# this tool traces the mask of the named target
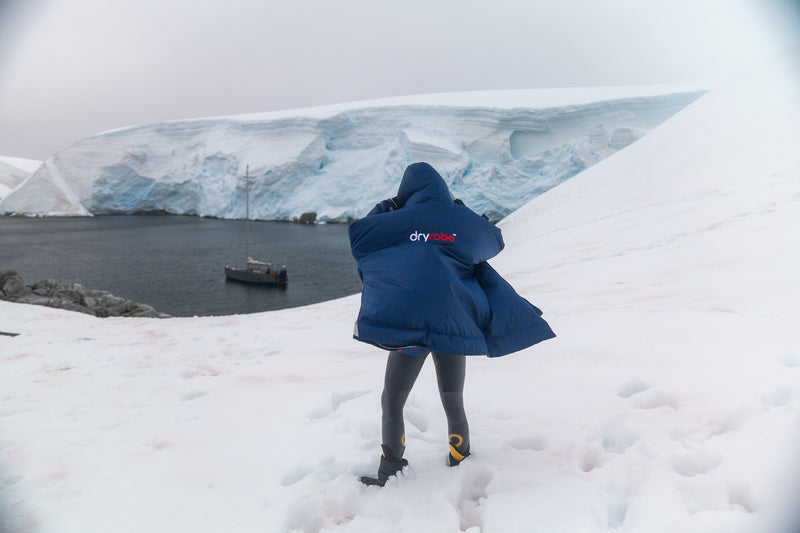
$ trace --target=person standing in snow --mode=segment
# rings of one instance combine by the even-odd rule
[[[504,246],[500,230],[453,197],[441,175],[428,163],[414,163],[405,170],[396,197],[380,202],[362,219],[349,227],[351,247],[363,285],[360,310],[355,325],[353,338],[389,351],[382,396],[382,453],[377,477],[361,477],[364,484],[382,486],[408,463],[403,457],[405,446],[403,408],[427,355],[431,354],[435,365],[440,396],[447,418],[449,441],[449,464],[454,467],[470,454],[469,430],[463,402],[466,355],[503,356],[555,336],[537,308],[520,296],[486,261],[499,253]]]

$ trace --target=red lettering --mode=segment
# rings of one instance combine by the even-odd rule
[[[416,231],[409,236],[411,241],[416,242],[421,241],[428,242],[429,240],[447,242],[454,242],[456,236],[455,234],[447,235],[442,232],[436,233],[429,233],[427,234]]]

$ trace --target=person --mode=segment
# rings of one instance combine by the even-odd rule
[[[470,455],[470,434],[463,399],[467,355],[497,357],[518,351],[555,336],[539,309],[520,296],[487,262],[504,248],[501,231],[484,216],[478,215],[452,196],[443,178],[430,164],[421,162],[409,165],[405,170],[395,197],[378,203],[365,217],[352,224],[349,229],[351,248],[363,286],[360,308],[353,333],[355,339],[389,351],[382,394],[381,455],[377,477],[361,477],[364,484],[382,486],[406,465],[403,409],[412,387],[428,355],[434,360],[440,397],[446,414],[449,439],[448,463],[454,467]]]

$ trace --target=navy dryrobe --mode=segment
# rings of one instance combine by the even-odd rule
[[[491,357],[509,354],[555,336],[539,310],[519,295],[486,261],[499,253],[504,245],[500,230],[488,221],[461,204],[454,202],[442,177],[428,163],[414,163],[406,169],[395,199],[378,204],[368,216],[352,224],[349,230],[352,251],[364,286],[353,338],[387,349],[402,349],[412,353],[422,353],[426,350],[455,355],[487,355]]]

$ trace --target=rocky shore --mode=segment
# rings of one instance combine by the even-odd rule
[[[44,280],[29,286],[25,284],[22,278],[15,270],[0,270],[0,299],[13,302],[47,306],[75,311],[93,315],[99,317],[140,317],[167,318],[171,315],[159,312],[151,306],[115,296],[108,291],[88,289],[77,283],[64,283],[54,280]]]

